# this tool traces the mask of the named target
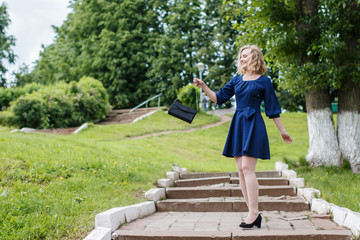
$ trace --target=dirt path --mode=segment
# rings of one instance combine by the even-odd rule
[[[218,126],[232,119],[230,116],[226,115],[223,115],[219,116],[221,120],[220,121],[213,124],[206,125],[199,128],[192,128],[185,130],[180,130],[166,131],[155,133],[148,134],[139,136],[131,137],[127,139],[140,139],[149,137],[154,136],[164,135],[173,133],[192,132],[196,130],[201,130],[210,128]]]

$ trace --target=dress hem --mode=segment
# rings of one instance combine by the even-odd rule
[[[263,160],[269,160],[272,158],[268,157],[264,157],[254,156],[246,155],[247,156]],[[232,155],[225,154],[223,153],[222,155],[229,158],[235,158],[233,157],[238,156],[241,157],[245,155]]]

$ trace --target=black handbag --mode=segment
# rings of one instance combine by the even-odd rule
[[[197,110],[191,108],[182,104],[182,103],[177,100],[180,98],[178,98],[173,102],[168,111],[168,114],[187,122],[191,124],[195,116],[198,111],[198,108],[197,95],[195,91],[196,97],[196,102]],[[193,88],[194,87],[190,88],[188,92]]]

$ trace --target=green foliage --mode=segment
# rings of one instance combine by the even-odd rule
[[[73,12],[60,28],[56,28],[57,38],[55,43],[44,49],[34,71],[34,79],[42,83],[53,83],[61,80],[70,82],[83,76],[90,76],[100,80],[108,91],[111,103],[117,107],[131,107],[148,98],[158,89],[151,89],[150,79],[145,76],[150,64],[149,60],[154,54],[153,44],[160,32],[159,13],[157,7],[158,1],[153,0],[149,1],[131,0],[102,1],[98,0],[94,1],[84,0],[72,3]]]
[[[323,15],[321,20],[325,26],[327,26],[326,32],[322,36],[322,45],[318,47],[322,58],[328,60],[329,70],[332,78],[336,79],[334,85],[335,89],[342,87],[347,88],[347,82],[352,81],[360,85],[360,73],[359,69],[360,63],[360,50],[359,45],[360,35],[360,31],[357,26],[360,20],[360,2],[353,0],[340,1],[330,0],[322,0],[321,3],[324,10]]]
[[[42,90],[42,98],[46,101],[47,105],[47,109],[46,113],[49,119],[49,124],[48,128],[63,128],[71,126],[76,126],[82,123],[74,119],[78,119],[74,115],[76,111],[73,105],[74,104],[71,100],[71,96],[66,95],[64,91],[48,87],[47,86],[46,91]],[[93,106],[83,106],[89,108],[93,108]]]
[[[14,36],[6,34],[6,30],[11,22],[8,15],[7,11],[7,7],[5,3],[6,2],[2,2],[0,6],[0,87],[2,87],[6,86],[6,81],[5,74],[7,71],[3,63],[3,59],[11,64],[15,62],[15,55],[11,47],[15,45],[15,40]]]
[[[109,99],[108,95],[105,89],[100,82],[92,78],[84,77],[77,83],[72,82],[70,89],[72,101],[72,106],[74,107],[73,118],[75,120],[75,124],[80,124],[89,121],[97,121],[105,118],[110,109],[109,103],[108,99]]]
[[[4,88],[0,88],[0,111],[3,110],[4,110],[9,107],[11,102],[16,100],[17,99],[21,96],[25,95],[27,93],[31,93],[39,90],[41,86],[40,84],[36,83],[32,83],[28,84],[23,87]]]
[[[304,94],[296,94],[296,95],[289,91],[281,89],[277,95],[278,100],[280,104],[280,106],[288,111],[293,112],[306,112],[306,107],[305,98]]]
[[[49,117],[47,113],[48,107],[46,102],[39,93],[35,92],[35,93],[24,96],[26,97],[21,97],[15,101],[12,111],[14,115],[14,119],[13,120],[14,124],[22,127],[39,128],[45,128],[49,127]]]
[[[23,96],[13,103],[11,110],[14,116],[12,121],[9,121],[7,117],[2,121],[16,126],[38,128],[62,128],[74,126],[78,126],[85,122],[92,121],[97,121],[105,118],[110,109],[108,99],[108,95],[105,89],[100,82],[92,78],[84,77],[78,82],[72,82],[69,84],[61,83],[51,86],[47,86],[42,88],[36,92]],[[26,85],[22,90],[31,92],[32,90],[36,89],[35,85]]]
[[[317,1],[316,7],[310,4],[306,5],[301,1],[266,0],[264,1],[244,1],[237,10],[237,15],[246,14],[244,22],[237,24],[236,28],[242,33],[238,40],[238,44],[254,43],[265,50],[265,61],[273,69],[282,73],[278,77],[280,87],[296,93],[304,93],[311,89],[332,87],[338,89],[341,85],[346,86],[346,81],[351,80],[358,82],[360,78],[358,69],[360,58],[358,43],[360,36],[360,32],[356,25],[360,19],[359,3],[351,0],[347,1],[325,0]],[[229,5],[239,1],[228,0]],[[309,8],[304,11],[304,7]]]
[[[194,109],[198,109],[200,102],[200,92],[199,88],[194,86],[193,84],[190,84],[180,89],[179,94],[178,92],[177,96],[181,102],[185,105]],[[200,107],[199,111],[201,109]]]
[[[230,6],[222,6],[222,1],[208,0],[163,1],[155,0],[117,0],[113,1],[91,0],[80,0],[75,2],[70,6],[74,9],[61,27],[55,29],[57,35],[55,43],[43,49],[40,55],[41,59],[37,61],[34,71],[30,74],[34,81],[46,84],[64,81],[68,83],[83,76],[90,76],[100,80],[109,94],[109,101],[115,108],[126,108],[133,107],[145,100],[159,93],[163,93],[162,102],[169,105],[176,97],[178,90],[192,81],[193,77],[199,73],[195,64],[201,61],[208,65],[206,82],[213,88],[218,88],[230,80],[235,71],[234,64],[234,57],[236,53],[235,40],[238,30],[233,29],[234,22],[225,17],[225,13],[231,10]],[[27,82],[29,76],[19,73],[19,82]]]
[[[12,112],[8,110],[4,110],[6,111],[0,111],[0,127],[1,125],[4,126],[9,126],[14,125],[13,122],[14,116]]]

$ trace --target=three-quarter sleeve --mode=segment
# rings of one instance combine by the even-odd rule
[[[234,83],[233,85],[234,79],[237,77],[235,77],[230,81],[222,88],[217,92],[216,91],[217,103],[219,106],[221,105],[228,100],[234,95]]]
[[[266,80],[265,89],[264,101],[265,105],[265,115],[271,119],[280,117],[281,109],[281,108],[276,95],[270,79],[268,79]]]

